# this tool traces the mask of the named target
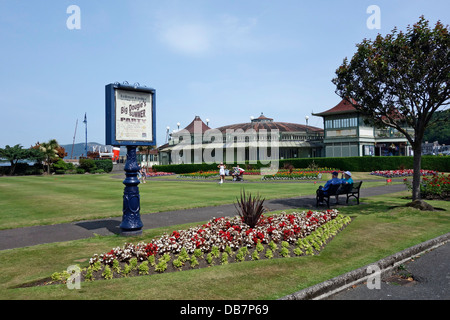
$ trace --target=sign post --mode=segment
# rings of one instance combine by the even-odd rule
[[[106,145],[111,145],[115,147],[127,146],[127,158],[124,170],[126,177],[123,183],[125,185],[123,199],[123,211],[122,222],[120,225],[122,235],[128,236],[141,234],[143,225],[140,216],[140,196],[138,186],[140,182],[137,176],[140,168],[137,162],[136,152],[137,146],[151,146],[156,144],[155,105],[155,90],[150,88],[125,84],[114,83],[105,86],[106,126]]]

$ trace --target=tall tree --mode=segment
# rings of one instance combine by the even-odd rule
[[[414,166],[412,196],[413,200],[420,199],[421,147],[425,130],[428,125],[432,123],[432,114],[440,108],[445,109],[450,102],[450,42],[449,27],[437,22],[434,28],[429,28],[429,22],[422,16],[417,23],[412,26],[408,26],[406,32],[398,32],[396,28],[391,33],[384,36],[378,35],[374,41],[364,39],[357,47],[357,51],[349,62],[346,57],[341,65],[336,71],[336,76],[332,81],[336,86],[336,93],[342,98],[352,103],[357,110],[373,120],[375,125],[393,127],[406,136],[414,152]],[[414,130],[412,134],[406,130],[405,124]]]
[[[9,161],[11,165],[10,168],[10,175],[14,174],[17,164],[21,160],[33,160],[40,161],[42,158],[42,153],[37,150],[29,149],[25,149],[19,144],[12,147],[6,144],[5,148],[0,148],[0,159],[4,159],[4,161]]]
[[[13,175],[18,161],[27,159],[28,155],[26,151],[20,144],[16,144],[16,145],[12,147],[8,145],[5,146],[5,148],[0,148],[0,158],[2,158],[10,162],[11,166],[10,173],[10,175]]]
[[[51,164],[59,159],[58,152],[58,150],[60,147],[56,139],[52,139],[47,142],[41,143],[36,146],[44,155],[44,161],[47,165],[47,173],[50,174],[50,172]]]

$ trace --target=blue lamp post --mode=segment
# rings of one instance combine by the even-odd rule
[[[155,90],[150,88],[133,85],[114,83],[106,86],[105,90],[106,96],[106,144],[116,146],[127,146],[127,158],[124,169],[126,177],[123,183],[125,185],[123,196],[123,212],[122,221],[120,225],[122,235],[129,236],[138,235],[142,233],[143,224],[140,217],[140,205],[139,182],[138,175],[140,167],[137,161],[137,146],[152,146],[156,144],[155,101]]]
[[[127,146],[127,158],[124,170],[126,177],[123,183],[125,185],[123,197],[123,215],[122,222],[120,225],[122,235],[138,235],[142,233],[143,224],[140,217],[140,199],[139,188],[138,186],[140,182],[137,176],[140,169],[136,159],[136,146]]]

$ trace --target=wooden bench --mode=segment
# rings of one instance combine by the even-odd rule
[[[336,195],[336,199],[338,203],[338,198],[339,194],[346,194],[347,198],[346,201],[347,205],[350,197],[354,197],[357,201],[357,203],[359,206],[360,190],[362,183],[362,181],[359,182],[353,183],[350,188],[347,189],[345,193],[338,193],[338,195]]]
[[[335,185],[331,185],[326,192],[327,194],[323,196],[323,200],[327,203],[327,207],[330,208],[330,197],[335,195],[337,205],[339,203],[338,199],[339,195],[347,195],[346,203],[348,204],[350,197],[354,197],[357,201],[357,204],[359,204],[360,193],[360,189],[362,184],[362,181],[348,185],[341,185],[339,184]],[[316,192],[316,207],[318,207],[320,198],[319,189]]]

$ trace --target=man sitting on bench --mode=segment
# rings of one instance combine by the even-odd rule
[[[332,174],[332,179],[328,180],[324,186],[320,186],[318,190],[317,189],[317,194],[319,198],[319,202],[323,202],[324,200],[324,195],[325,195],[329,194],[326,192],[331,188],[336,190],[338,186],[340,186],[343,182],[343,180],[338,178],[338,173],[337,171],[333,171]]]

